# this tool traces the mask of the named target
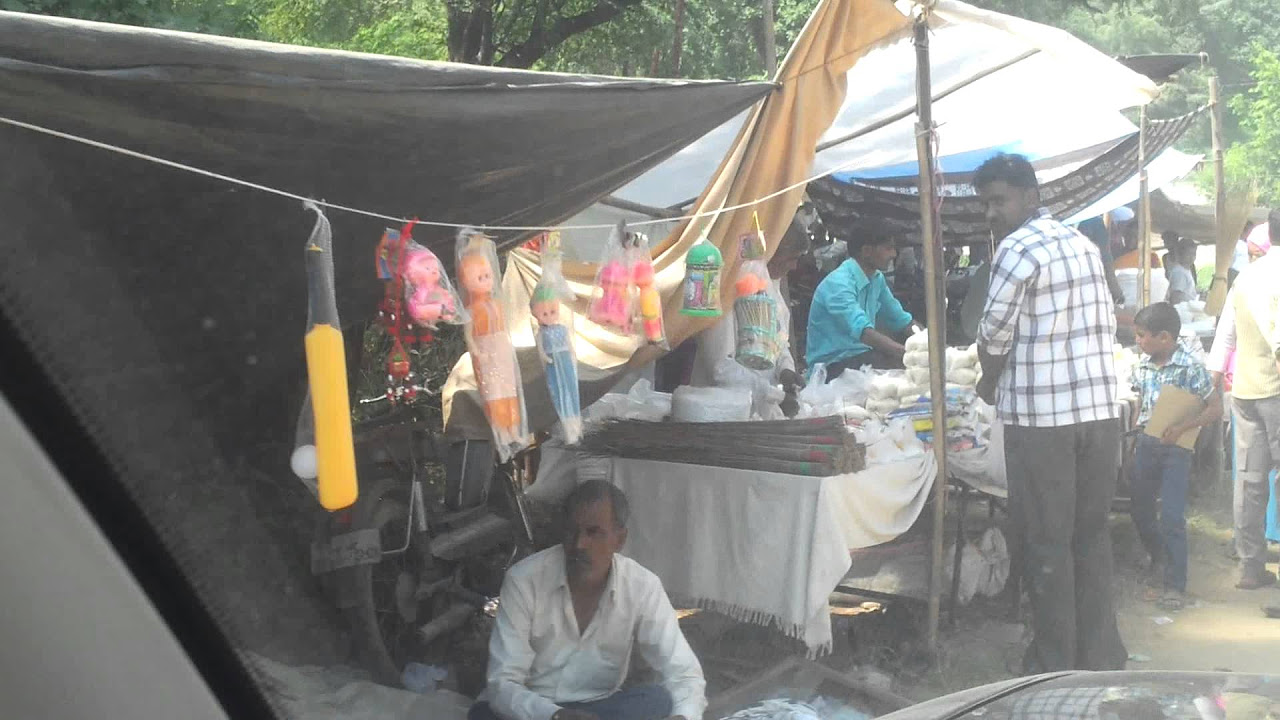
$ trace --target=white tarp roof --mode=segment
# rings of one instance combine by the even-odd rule
[[[930,55],[940,153],[947,156],[989,149],[1005,149],[1038,158],[1058,155],[1124,137],[1136,128],[1118,111],[1149,102],[1158,92],[1154,83],[1064,31],[1044,25],[980,9],[955,0],[938,0],[931,15]],[[818,153],[814,166],[814,174],[840,169],[842,174],[915,161],[915,48],[909,34],[868,53],[849,71],[847,97],[823,144],[862,131],[866,134]],[[614,197],[651,206],[666,207],[696,197],[709,182],[747,117],[744,112],[614,193]],[[566,252],[581,260],[595,260],[601,231],[563,232]],[[564,224],[572,225],[651,218],[597,204]],[[650,237],[661,237],[667,225],[646,227]]]

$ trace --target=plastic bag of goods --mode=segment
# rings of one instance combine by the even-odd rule
[[[530,443],[520,370],[506,323],[506,311],[499,298],[494,295],[500,275],[496,247],[492,239],[471,228],[463,228],[458,232],[455,268],[469,317],[464,329],[480,397],[484,402],[484,411],[492,430],[498,455],[503,462]]]
[[[628,247],[626,253],[626,264],[631,270],[631,278],[636,294],[635,310],[638,317],[633,320],[633,327],[637,327],[647,343],[669,350],[669,346],[666,338],[661,297],[656,287],[656,279],[647,236],[639,233],[628,233],[626,237]]]
[[[785,394],[780,385],[772,385],[765,373],[750,370],[731,358],[726,357],[717,362],[714,371],[714,379],[716,387],[737,389],[750,393],[751,399],[751,415],[766,420],[773,420],[786,418],[779,405],[785,400]]]
[[[575,297],[561,273],[560,239],[558,233],[550,233],[545,240],[542,253],[543,267],[542,275],[532,293],[530,303],[530,318],[538,354],[543,364],[544,376],[552,404],[559,418],[564,441],[569,445],[577,444],[582,434],[582,424],[576,356],[573,345],[573,314],[568,307]]]
[[[839,398],[846,403],[853,403],[859,405],[863,405],[869,397],[869,392],[873,377],[868,373],[854,369],[847,369],[840,376],[830,383]]]
[[[628,252],[628,235],[622,222],[612,230],[604,249],[597,273],[592,298],[588,304],[587,313],[589,319],[607,330],[626,336],[632,336],[637,330],[634,320],[639,313],[636,301],[637,294],[631,265],[634,255]]]
[[[672,395],[672,416],[674,420],[686,422],[719,422],[746,421],[750,419],[751,409],[751,393],[745,389],[732,388],[679,386]]]

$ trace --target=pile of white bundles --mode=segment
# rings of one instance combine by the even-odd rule
[[[616,418],[655,421],[664,420],[672,411],[672,394],[654,391],[650,382],[646,379],[641,379],[635,383],[627,393],[607,393],[583,411],[584,421],[599,421]]]
[[[981,376],[981,369],[978,358],[977,344],[965,348],[947,347],[945,351],[946,381],[948,385],[955,385],[974,389]],[[906,375],[912,386],[920,388],[922,394],[928,391],[930,379],[928,341],[928,330],[924,330],[909,337],[905,344],[904,364],[906,368]]]
[[[867,466],[895,462],[925,454],[925,450],[915,433],[910,421],[904,418],[887,423],[882,417],[867,410],[868,392],[873,382],[885,377],[894,377],[905,382],[902,371],[892,371],[888,374],[867,369],[848,369],[828,384],[825,365],[817,364],[814,368],[805,388],[796,397],[800,407],[797,417],[817,417],[842,416],[847,427],[866,448]]]
[[[888,420],[907,419],[922,443],[931,444],[934,438],[927,331],[922,331],[910,337],[905,344],[904,364],[906,368],[902,374],[886,373],[872,379],[866,408]],[[986,445],[992,416],[991,408],[977,398],[975,387],[981,375],[976,344],[966,348],[946,348],[945,363],[946,442],[949,450],[965,450]]]

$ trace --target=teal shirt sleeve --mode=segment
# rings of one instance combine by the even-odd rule
[[[889,289],[883,278],[878,277],[877,289],[880,294],[880,305],[876,320],[876,326],[884,328],[891,332],[898,332],[910,325],[913,320],[913,316],[903,308],[900,302]]]
[[[866,328],[873,325],[872,321],[856,297],[855,289],[850,285],[843,283],[833,288],[826,298],[826,307],[831,317],[836,321],[839,331],[847,333],[849,337],[859,341]]]

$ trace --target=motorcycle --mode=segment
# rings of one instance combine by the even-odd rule
[[[398,685],[406,663],[424,658],[482,613],[494,617],[504,571],[532,550],[533,534],[523,495],[523,463],[495,465],[492,445],[483,441],[446,442],[433,422],[425,421],[415,406],[402,405],[383,415],[354,426],[360,497],[350,508],[326,514],[319,523],[311,552],[312,572],[319,575],[349,624],[358,659],[381,682]]]

